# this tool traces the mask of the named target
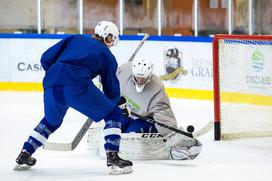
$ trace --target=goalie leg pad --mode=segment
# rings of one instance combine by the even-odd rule
[[[197,140],[196,139],[196,144],[192,146],[188,147],[184,146],[184,145],[172,147],[169,148],[169,157],[174,160],[192,160],[196,158],[198,156],[202,149],[202,144]]]
[[[166,138],[166,147],[168,148],[169,152],[169,156],[171,159],[178,160],[183,160],[194,159],[198,156],[202,149],[202,144],[196,139],[192,138],[176,133],[170,133]]]

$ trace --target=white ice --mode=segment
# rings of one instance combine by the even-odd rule
[[[68,152],[59,152],[40,149],[33,155],[37,159],[37,163],[31,170],[18,172],[14,171],[15,159],[19,153],[24,141],[28,138],[29,133],[33,129],[43,116],[43,97],[42,93],[32,92],[0,92],[0,177],[1,181],[25,180],[30,181],[76,180],[81,181],[86,180],[91,181],[138,181],[151,180],[156,181],[160,180],[195,181],[207,180],[212,181],[239,181],[243,180],[250,181],[268,181],[272,180],[272,138],[256,138],[214,142],[213,137],[213,131],[199,138],[204,146],[203,150],[197,159],[188,161],[161,160],[145,161],[134,161],[134,171],[132,174],[117,176],[108,175],[108,171],[104,161],[86,149],[86,135],[83,139],[80,144],[74,151]],[[197,101],[177,99],[171,99],[171,103],[180,126],[194,125],[198,129],[209,121],[213,119],[213,103],[210,101]],[[67,114],[61,128],[50,137],[50,140],[55,140],[70,141],[76,133],[83,123],[86,117],[75,111],[70,109]]]

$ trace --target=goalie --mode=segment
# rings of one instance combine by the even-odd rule
[[[159,78],[159,77],[152,73],[154,66],[152,62],[144,58],[136,58],[131,62],[125,63],[118,68],[117,76],[120,82],[121,94],[126,98],[129,109],[138,114],[145,116],[172,127],[177,128],[177,122],[171,108],[169,98],[165,91],[163,84]],[[121,125],[122,133],[158,133],[164,136],[167,140],[165,145],[169,151],[169,157],[173,159],[185,160],[188,159],[194,159],[200,152],[202,147],[201,143],[183,135],[173,133],[171,130],[135,117],[128,115],[123,120]]]

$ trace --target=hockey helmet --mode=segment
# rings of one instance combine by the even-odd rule
[[[117,26],[113,23],[108,21],[100,21],[95,27],[95,34],[100,37],[103,38],[104,41],[107,46],[116,46],[119,40],[119,30]],[[112,38],[111,42],[107,43],[109,42],[105,41],[106,39],[110,34],[112,37]]]
[[[135,58],[132,63],[132,70],[133,80],[135,84],[137,93],[141,93],[142,92],[145,86],[148,82],[150,82],[153,72],[153,63],[147,59],[145,58]]]

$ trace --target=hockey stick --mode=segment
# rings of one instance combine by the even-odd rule
[[[60,151],[70,151],[74,150],[82,139],[89,128],[93,122],[94,121],[89,118],[88,118],[75,137],[72,142],[68,143],[63,143],[47,142],[43,145],[43,149],[49,150]]]
[[[149,34],[145,33],[143,38],[136,49],[131,56],[128,61],[129,62],[131,62],[134,58],[138,52],[145,42],[149,36]]]
[[[164,124],[156,121],[155,120],[138,114],[133,112],[131,112],[131,116],[132,115],[141,119],[147,121],[151,123],[153,123],[168,129],[175,132],[183,135],[194,139],[200,136],[201,136],[211,130],[213,126],[213,122],[211,121],[206,125],[198,131],[194,133],[189,133],[175,128]]]
[[[206,125],[199,130],[195,132],[192,133],[193,137],[196,138],[201,136],[207,133],[213,128],[214,122],[213,121],[209,121]]]

